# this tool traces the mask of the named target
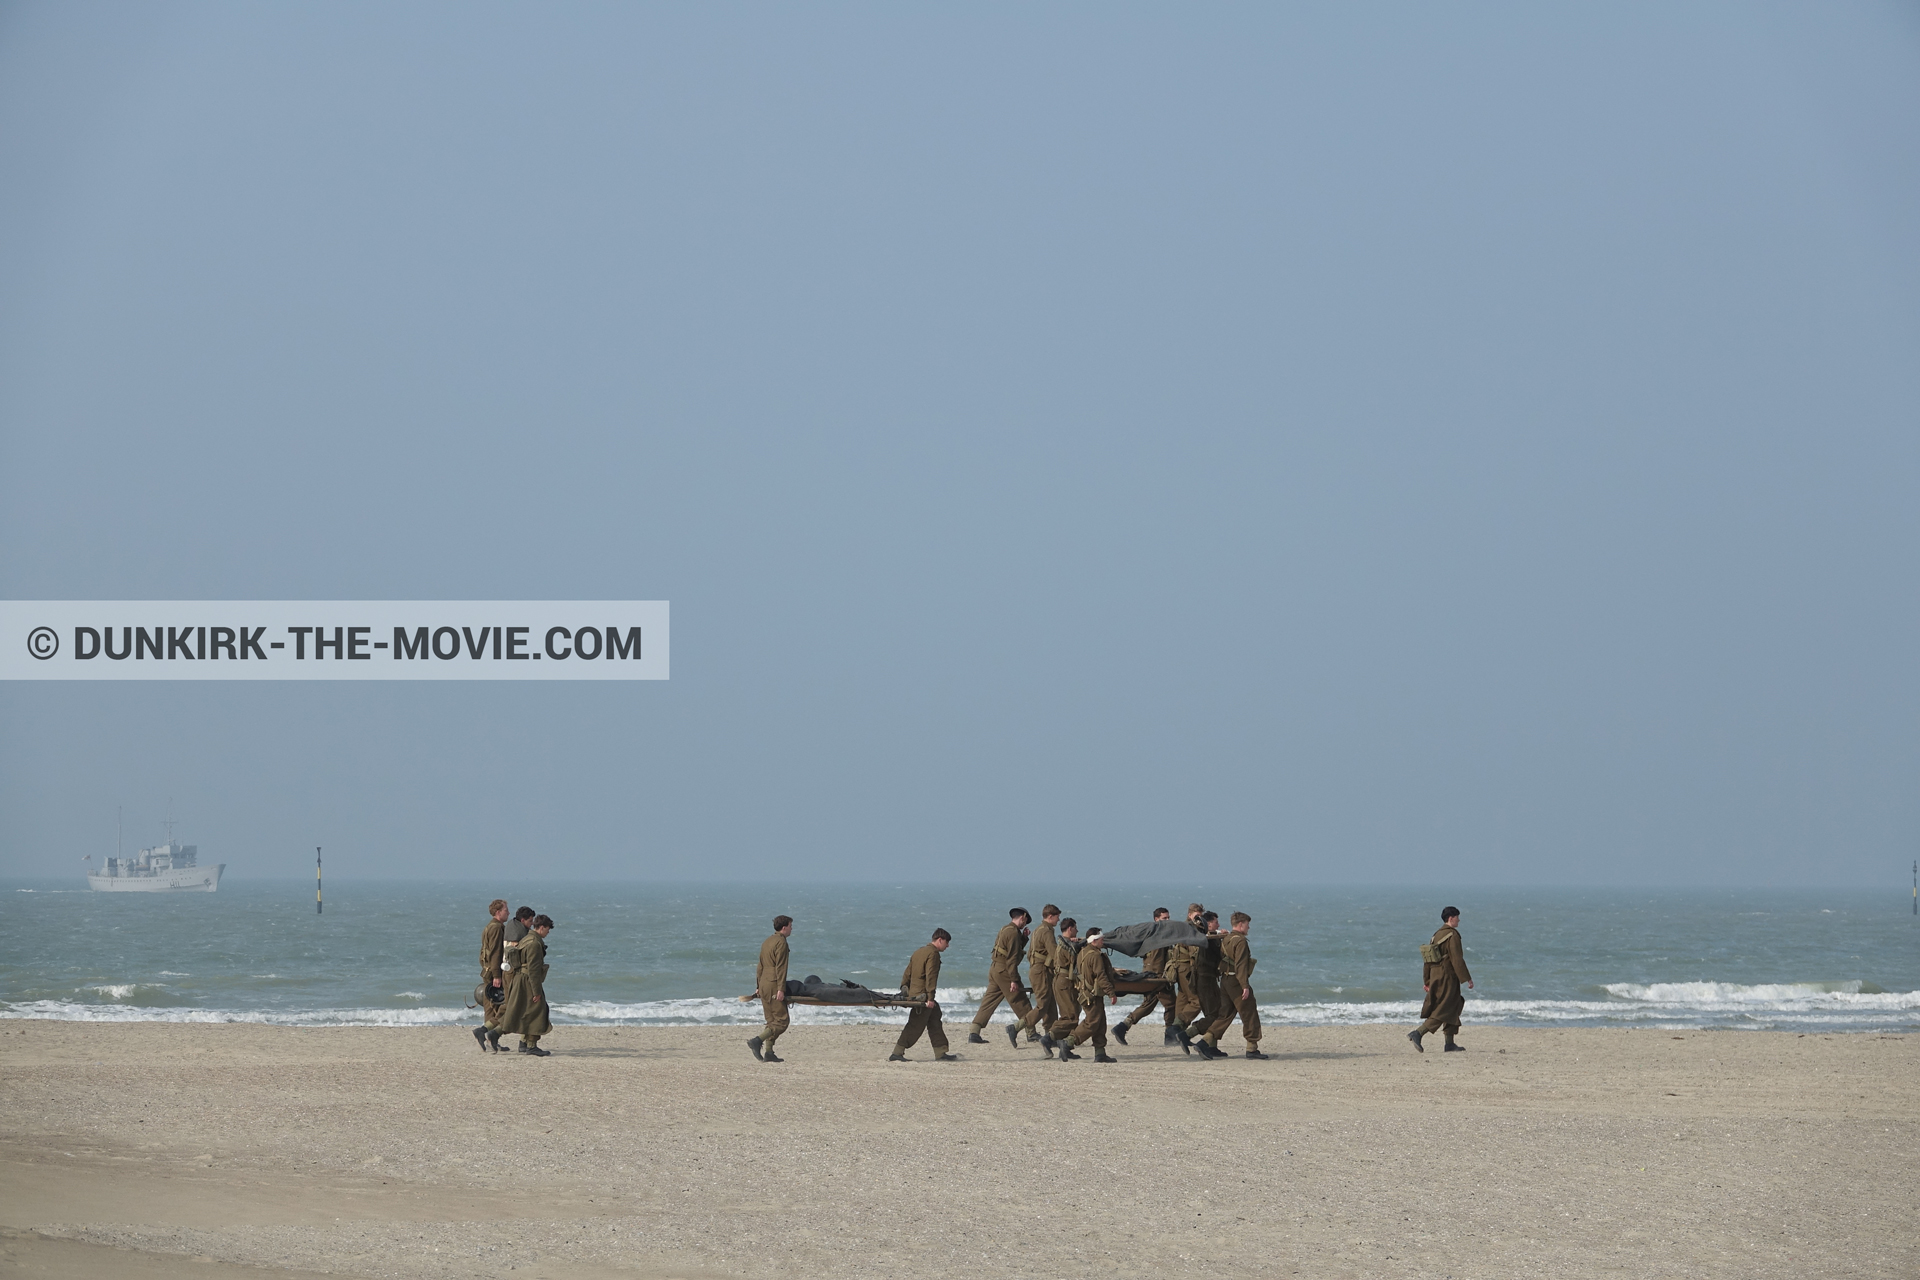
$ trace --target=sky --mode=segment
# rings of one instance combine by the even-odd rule
[[[740,880],[1900,886],[1920,841],[1920,10],[1905,5],[667,5],[4,3],[0,23],[0,599],[663,599],[673,606],[672,680],[623,684],[18,683],[0,686],[0,876],[77,877],[83,858],[162,839],[164,816],[237,878],[304,875],[321,844],[332,876]]]

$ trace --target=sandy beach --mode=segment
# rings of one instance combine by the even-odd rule
[[[559,1029],[548,1060],[480,1054],[464,1030],[17,1022],[0,1024],[0,1269],[20,1275],[180,1277],[312,1273],[433,1277],[529,1271],[580,1277],[1270,1274],[1312,1276],[1911,1276],[1920,1122],[1920,1041],[1904,1036],[1613,1030],[1466,1029],[1467,1054],[1415,1054],[1396,1030],[1274,1030],[1271,1061],[1204,1062],[1158,1045],[1119,1049],[1119,1065],[1053,1064],[1033,1049],[965,1046],[962,1062],[887,1064],[888,1028],[798,1028],[782,1044],[786,1065],[754,1063],[738,1029]]]

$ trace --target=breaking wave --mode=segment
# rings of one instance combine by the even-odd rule
[[[335,1009],[304,1011],[230,1010],[178,1007],[88,1004],[64,1001],[44,1000],[9,1003],[0,1008],[0,1018],[95,1022],[240,1023],[291,1026],[434,1026],[455,1024],[473,1017],[473,1011],[461,1008],[381,1009]]]
[[[1888,992],[1861,981],[1746,985],[1709,982],[1604,985],[1591,1000],[1469,998],[1464,1018],[1471,1023],[1517,1026],[1631,1026],[1678,1029],[1764,1029],[1806,1031],[1920,1031],[1920,991]],[[303,1010],[234,1010],[124,1003],[141,984],[103,985],[85,989],[109,996],[113,1003],[48,1000],[0,1002],[0,1018],[116,1022],[243,1023],[288,1026],[447,1026],[475,1021],[476,1011],[464,1007],[350,1008]],[[758,1003],[728,996],[631,1002],[596,1000],[556,1001],[552,1011],[555,1024],[597,1026],[758,1026],[763,1016]],[[1310,1001],[1263,1003],[1259,1011],[1264,1022],[1282,1026],[1406,1025],[1418,1019],[1419,1001]],[[790,1012],[797,1025],[903,1024],[904,1010],[797,1006]],[[940,997],[949,1026],[968,1017],[984,990],[974,987],[941,990]],[[1131,1008],[1134,998],[1124,997],[1115,1014]],[[1010,1015],[1003,1008],[994,1021],[1005,1022]]]

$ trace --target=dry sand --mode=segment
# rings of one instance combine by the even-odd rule
[[[890,1028],[797,1028],[782,1044],[786,1065],[754,1063],[738,1029],[559,1029],[548,1060],[480,1054],[466,1031],[0,1022],[0,1271],[48,1277],[254,1278],[291,1272],[446,1277],[533,1271],[567,1277],[1253,1274],[1317,1277],[1914,1276],[1920,1168],[1920,1039],[1908,1036],[1467,1028],[1465,1054],[1416,1054],[1394,1029],[1271,1030],[1272,1061],[1203,1061],[1147,1041],[1113,1066],[1043,1061],[1037,1048],[963,1046],[963,1062],[885,1064]]]

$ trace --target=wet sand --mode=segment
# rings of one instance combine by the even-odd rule
[[[33,1276],[239,1279],[291,1273],[447,1277],[534,1271],[565,1277],[1245,1274],[1314,1277],[1911,1276],[1920,1164],[1920,1037],[1467,1028],[1465,1054],[1415,1053],[1395,1029],[1269,1030],[1270,1061],[1202,1062],[1143,1035],[1117,1066],[1043,1061],[1037,1048],[958,1045],[963,1062],[886,1064],[891,1028],[797,1028],[782,1043],[785,1065],[754,1063],[738,1029],[559,1029],[548,1060],[480,1054],[466,1030],[0,1022],[0,1272]]]

